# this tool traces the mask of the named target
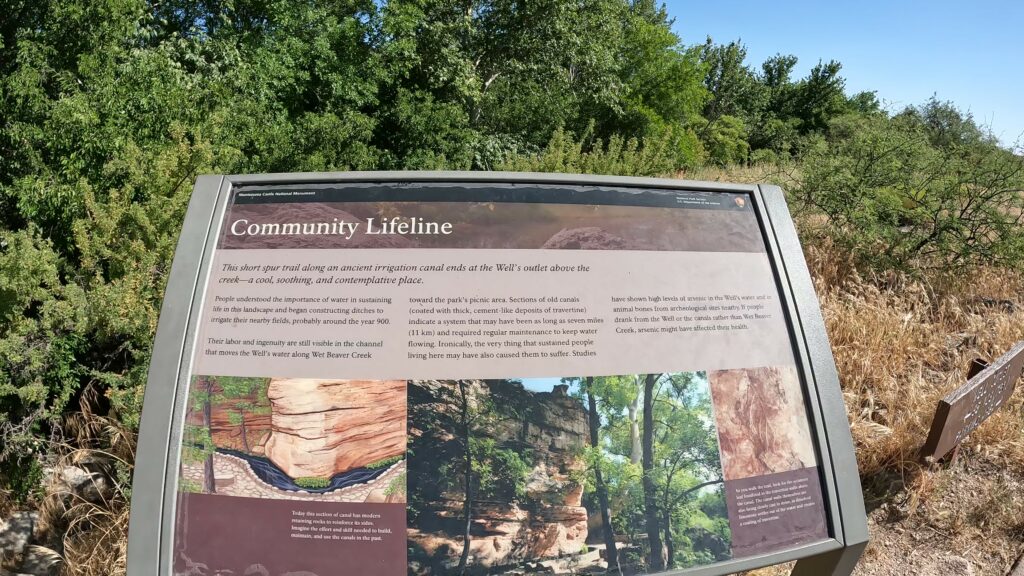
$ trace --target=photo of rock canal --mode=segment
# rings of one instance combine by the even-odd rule
[[[294,378],[248,378],[213,376],[195,376],[190,389],[182,455],[179,489],[184,492],[271,499],[335,502],[403,503],[406,499],[406,381],[298,379]]]
[[[702,372],[498,380],[417,380],[409,381],[408,574],[418,576],[456,574],[490,575],[565,574],[645,574],[712,563],[731,558],[731,541],[715,425],[706,375]]]

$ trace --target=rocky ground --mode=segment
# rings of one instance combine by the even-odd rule
[[[902,574],[949,576],[1005,576],[1024,548],[1024,478],[978,454],[964,456],[953,466],[930,472],[922,481],[930,491],[925,499],[919,498],[916,492],[898,488],[891,494],[882,494],[878,501],[869,502],[869,526],[873,539],[855,576],[884,576]]]
[[[60,574],[64,560],[59,551],[63,543],[61,535],[55,532],[52,525],[55,511],[92,505],[102,506],[113,497],[115,486],[109,475],[108,463],[99,458],[83,458],[74,465],[59,465],[45,468],[49,504],[39,509],[18,511],[6,516],[0,514],[0,576],[56,576]]]
[[[881,476],[865,481],[871,541],[853,576],[1024,576],[1024,477],[982,453],[963,454],[956,464],[923,472],[918,477]],[[781,576],[790,574],[791,564],[751,572],[748,576]]]
[[[405,472],[406,466],[404,460],[392,465],[384,474],[369,482],[350,486],[326,493],[294,492],[280,490],[265,483],[255,475],[244,460],[230,455],[218,453],[214,455],[214,464],[217,493],[223,495],[261,498],[295,500],[315,500],[321,502],[404,502],[405,493],[389,495],[386,493],[393,480]],[[184,464],[183,469],[183,477],[201,486],[203,476],[203,464]]]

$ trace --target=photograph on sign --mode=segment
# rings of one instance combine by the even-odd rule
[[[345,183],[329,185],[237,186],[220,223],[198,325],[180,445],[173,564],[175,574],[192,574],[198,567],[241,574],[300,572],[320,576],[336,573],[340,557],[352,573],[382,575],[598,573],[610,567],[637,574],[698,567],[828,541],[832,536],[806,396],[776,278],[752,200],[746,194],[569,186]]]

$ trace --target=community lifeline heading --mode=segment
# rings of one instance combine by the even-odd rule
[[[230,227],[230,234],[234,236],[271,236],[294,235],[329,235],[340,236],[348,240],[354,237],[360,229],[363,223],[358,221],[350,222],[335,218],[330,222],[251,223],[246,219],[235,220]],[[381,218],[379,223],[372,217],[366,220],[364,235],[450,235],[454,231],[451,222],[434,222],[414,217],[405,220]]]

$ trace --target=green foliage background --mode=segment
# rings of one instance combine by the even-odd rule
[[[795,57],[779,55],[755,67],[740,44],[685,43],[672,32],[666,11],[648,0],[514,1],[383,0],[10,0],[0,21],[0,482],[24,496],[17,473],[59,438],[61,418],[82,406],[136,428],[161,298],[192,183],[198,174],[357,169],[497,169],[663,175],[700,166],[765,162],[794,167],[793,207],[799,212],[822,217],[804,235],[833,237],[865,268],[955,269],[993,262],[1018,267],[1024,247],[1021,225],[1022,162],[952,105],[935,101],[901,111],[883,111],[873,93],[846,95],[838,62],[820,62],[803,78],[794,77]]]

